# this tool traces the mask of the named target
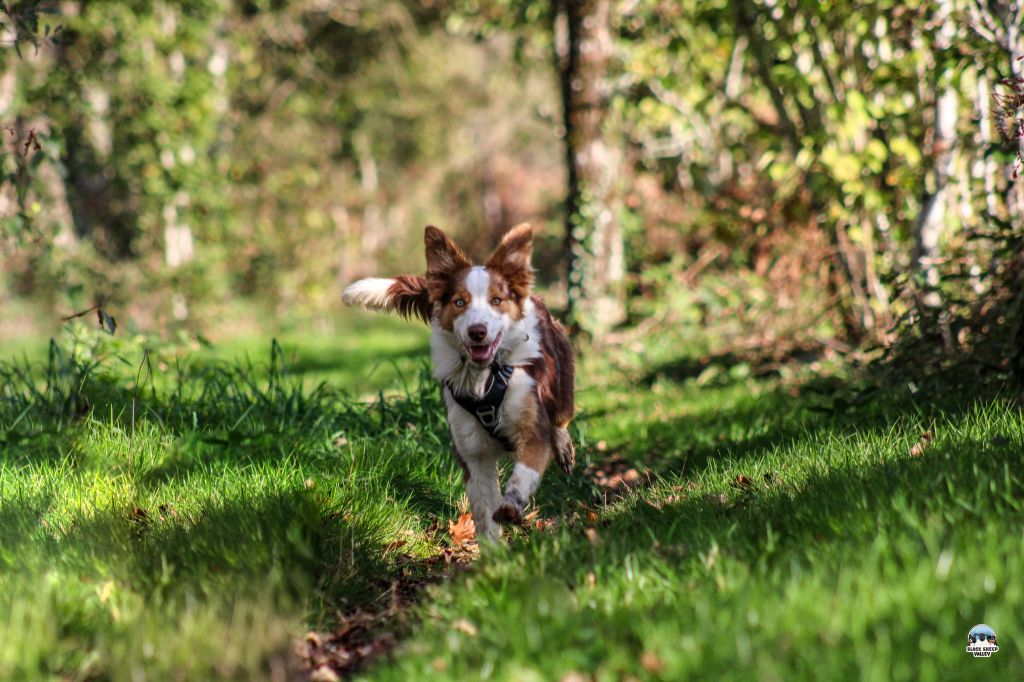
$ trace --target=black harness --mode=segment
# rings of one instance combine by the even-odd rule
[[[506,435],[498,431],[499,411],[515,368],[509,365],[500,365],[495,362],[490,367],[490,373],[483,396],[478,398],[457,393],[448,381],[446,384],[454,399],[460,406],[474,416],[487,433],[497,440],[507,452],[515,451],[515,445]]]

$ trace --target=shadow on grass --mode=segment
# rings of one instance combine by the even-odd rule
[[[176,603],[178,599],[211,599],[271,596],[283,606],[307,603],[312,593],[325,606],[325,614],[372,597],[376,577],[387,571],[384,548],[387,540],[379,528],[363,524],[332,501],[319,498],[313,490],[277,492],[208,502],[197,512],[180,511],[170,502],[151,508],[112,506],[69,520],[66,526],[47,529],[43,542],[32,536],[49,504],[43,500],[22,510],[0,509],[5,555],[17,563],[15,540],[19,534],[33,539],[38,546],[28,558],[94,580],[115,579],[145,598]]]
[[[823,354],[821,348],[803,348],[795,347],[781,354],[762,351],[749,351],[742,355],[729,351],[697,357],[686,356],[666,361],[656,365],[643,375],[641,382],[648,386],[660,380],[666,380],[679,382],[697,378],[706,373],[712,373],[717,376],[728,377],[732,369],[741,365],[746,365],[751,375],[757,377],[777,376],[781,366],[792,363],[804,363],[820,360]]]

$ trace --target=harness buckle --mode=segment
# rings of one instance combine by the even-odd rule
[[[484,427],[488,429],[492,429],[496,427],[498,422],[498,414],[495,406],[488,406],[483,408],[478,408],[475,412],[477,418]]]

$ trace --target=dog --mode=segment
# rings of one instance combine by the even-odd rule
[[[342,298],[346,304],[396,313],[406,318],[418,318],[429,325],[433,374],[441,386],[454,453],[463,471],[463,477],[478,539],[494,541],[501,537],[501,525],[521,525],[526,502],[530,499],[553,458],[569,474],[575,464],[575,450],[568,428],[574,414],[574,360],[566,330],[550,313],[540,297],[533,295],[532,230],[528,223],[509,229],[483,266],[473,264],[463,251],[439,229],[429,225],[424,232],[426,276],[407,275],[359,280],[346,288]],[[515,465],[502,496],[497,464],[505,456],[514,456]]]

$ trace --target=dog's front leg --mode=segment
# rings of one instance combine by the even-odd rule
[[[495,542],[501,538],[500,528],[493,517],[501,499],[496,456],[489,452],[463,458],[465,470],[464,480],[478,540]]]
[[[524,507],[538,486],[544,472],[552,458],[552,449],[549,442],[540,438],[532,437],[522,441],[516,451],[517,459],[512,475],[506,484],[505,493],[493,517],[496,522],[506,525],[518,525],[522,523]]]

